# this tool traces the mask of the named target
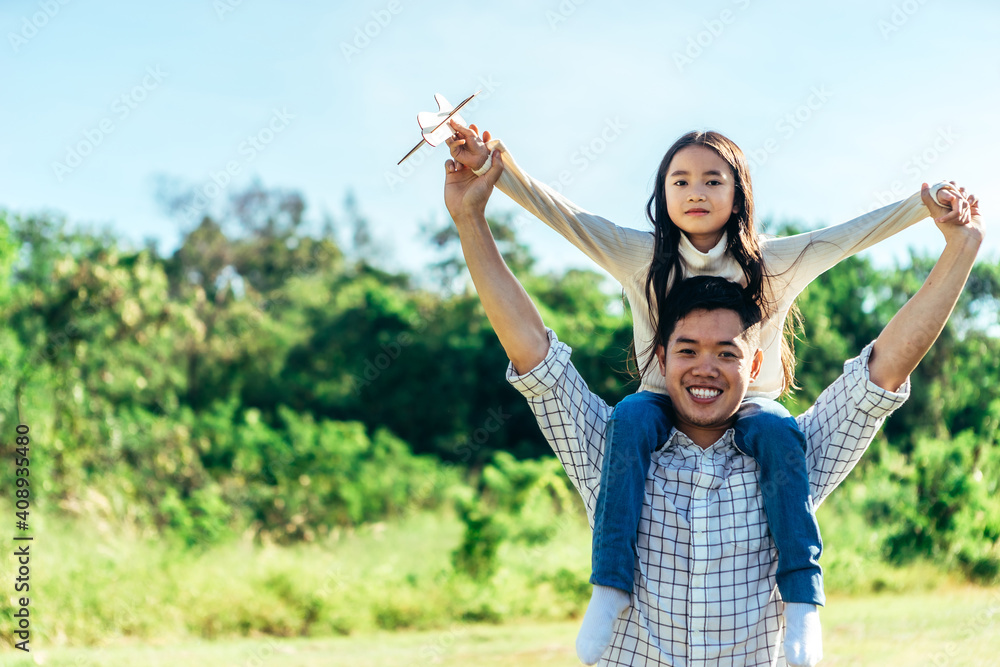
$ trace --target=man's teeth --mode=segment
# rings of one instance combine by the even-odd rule
[[[716,389],[698,388],[689,388],[688,391],[698,398],[705,399],[713,398],[721,394],[721,390]]]

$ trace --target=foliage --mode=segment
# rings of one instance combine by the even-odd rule
[[[506,452],[496,452],[492,462],[482,470],[477,491],[469,489],[457,502],[459,516],[465,526],[462,542],[452,555],[455,569],[477,580],[486,580],[495,575],[500,544],[507,539],[510,544],[543,545],[550,541],[563,521],[575,509],[575,493],[556,458],[548,458],[539,460],[519,461]]]
[[[217,211],[205,211],[186,225],[180,247],[164,256],[153,246],[132,250],[107,232],[71,230],[59,216],[0,214],[0,306],[7,325],[0,334],[0,431],[10,434],[19,422],[32,429],[32,506],[42,513],[86,515],[202,551],[248,533],[262,542],[317,542],[336,532],[427,509],[456,510],[464,530],[450,561],[457,587],[501,585],[510,550],[537,555],[547,549],[575,501],[525,402],[501,377],[508,362],[470,285],[452,227],[427,232],[442,259],[422,276],[394,272],[379,263],[365,219],[353,199],[346,208],[353,244],[338,244],[333,222],[311,220],[298,193],[252,185]],[[891,418],[858,469],[823,510],[857,536],[854,555],[883,559],[886,567],[928,559],[981,581],[994,581],[1000,571],[997,434],[1000,411],[1000,263],[979,261],[953,319],[912,379],[911,399]],[[793,412],[804,409],[919,287],[934,258],[914,254],[907,265],[881,270],[864,258],[849,258],[820,277],[799,298],[806,328],[797,346],[800,390],[788,403]],[[631,337],[630,315],[617,290],[594,271],[541,272],[517,236],[512,217],[490,221],[502,251],[538,305],[546,323],[574,348],[574,362],[591,387],[613,405],[635,387],[624,370]],[[534,580],[574,600],[580,593],[573,576],[553,570]],[[416,607],[386,601],[381,616],[387,624],[411,625]],[[472,605],[462,613],[489,619],[504,612]],[[174,193],[175,210],[185,210],[185,193]],[[11,467],[0,470],[0,482],[11,487]],[[10,460],[13,443],[5,438],[0,453]]]
[[[970,430],[949,441],[921,439],[912,458],[913,475],[900,482],[900,501],[891,508],[889,519],[896,528],[886,541],[887,555],[892,562],[904,563],[930,555],[934,559],[957,565],[972,579],[987,582],[995,581],[1000,573],[1000,501],[997,484],[1000,467],[1000,454],[995,445],[982,447]]]

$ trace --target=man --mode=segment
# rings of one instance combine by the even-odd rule
[[[784,665],[781,641],[781,602],[774,591],[777,555],[768,536],[754,461],[735,449],[731,427],[749,383],[759,365],[752,320],[733,305],[713,305],[694,289],[692,298],[702,299],[674,316],[674,327],[657,352],[674,401],[676,428],[650,465],[639,534],[633,603],[622,613],[602,665]],[[457,227],[469,269],[486,312],[511,362],[507,378],[528,400],[545,435],[583,499],[592,521],[600,483],[605,425],[612,409],[589,390],[569,360],[570,349],[543,325],[539,313],[501,258],[484,217],[485,204],[503,168],[500,152],[494,152],[492,168],[480,177],[449,159],[444,198]],[[846,363],[844,372],[797,421],[806,435],[810,485],[817,506],[850,473],[884,420],[908,397],[908,376],[939,335],[964,286],[984,236],[975,199],[957,195],[951,214],[932,201],[925,185],[924,198],[947,244],[925,284],[860,355]],[[816,664],[822,651],[797,656],[796,664]]]

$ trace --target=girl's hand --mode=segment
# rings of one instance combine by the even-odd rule
[[[935,222],[944,235],[947,243],[960,237],[979,245],[986,234],[980,216],[978,197],[971,193],[966,193],[965,188],[959,187],[951,181],[951,188],[947,186],[940,192],[944,193],[942,198],[951,198],[951,210],[943,215],[935,218]]]
[[[484,215],[486,204],[503,170],[503,165],[500,150],[494,151],[492,167],[482,176],[477,177],[469,167],[451,160],[446,161],[445,203],[454,221],[459,223],[472,216]]]
[[[930,189],[927,183],[922,183],[921,194],[922,201],[928,209],[936,224],[952,224],[960,221],[967,222],[969,218],[968,207],[968,202],[965,196],[965,189],[958,186],[954,181],[949,181],[937,194],[937,199],[930,193]]]
[[[448,121],[455,133],[452,137],[446,140],[452,157],[457,163],[473,169],[479,169],[485,163],[489,153],[486,143],[489,139],[489,133],[484,133],[484,139],[479,138],[478,129],[473,123],[470,127],[465,127],[453,120]]]

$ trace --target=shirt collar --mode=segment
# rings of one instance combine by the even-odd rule
[[[661,452],[668,452],[675,448],[682,448],[691,447],[699,450],[703,449],[693,442],[687,435],[673,427],[667,440],[660,449]],[[740,452],[735,442],[735,432],[734,428],[728,428],[718,440],[703,451],[717,450],[721,452],[728,452],[730,449],[738,454]]]

